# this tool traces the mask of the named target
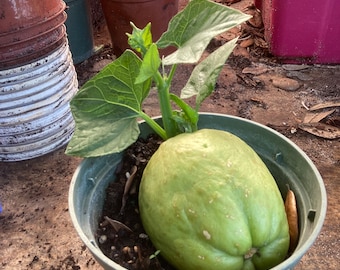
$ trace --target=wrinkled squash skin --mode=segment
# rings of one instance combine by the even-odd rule
[[[150,160],[144,172],[140,188],[139,199],[140,212],[144,228],[155,246],[168,261],[176,268],[182,270],[223,270],[250,270],[269,269],[283,261],[287,253],[289,242],[288,224],[281,195],[273,178],[267,168],[255,152],[244,142],[237,137],[227,132],[209,129],[204,129],[190,134],[182,134],[170,139],[163,143]]]

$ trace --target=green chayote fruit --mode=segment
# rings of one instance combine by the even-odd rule
[[[182,270],[220,270],[241,270],[268,269],[280,263],[285,259],[289,244],[289,235],[287,218],[285,213],[283,200],[275,181],[265,165],[255,151],[239,138],[227,132],[209,129],[204,129],[193,133],[179,135],[164,142],[152,157],[144,171],[139,194],[139,206],[143,225],[155,247],[161,251],[161,255],[175,267]]]

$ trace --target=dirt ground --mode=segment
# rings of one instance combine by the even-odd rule
[[[317,65],[301,66],[283,64],[269,54],[265,44],[261,38],[261,27],[256,22],[244,26],[217,38],[210,49],[239,34],[243,37],[233,55],[225,66],[212,96],[203,104],[201,111],[224,113],[244,117],[266,125],[282,133],[299,146],[313,161],[323,177],[328,197],[328,207],[326,219],[322,230],[316,242],[301,260],[296,269],[339,269],[339,248],[340,244],[339,225],[340,211],[339,207],[340,187],[340,138],[329,138],[339,133],[340,107],[335,104],[340,102],[340,65]],[[0,269],[88,269],[92,270],[101,269],[78,237],[72,225],[68,211],[68,191],[71,178],[81,159],[67,156],[62,148],[51,153],[31,160],[8,163],[0,163],[0,199],[3,209],[0,215]],[[95,45],[106,45],[93,56],[76,67],[80,84],[92,76],[115,57],[112,53],[110,39],[105,27],[96,27],[95,36]],[[180,67],[172,90],[177,93],[184,84],[193,66]],[[159,115],[154,92],[148,100],[144,108],[146,112],[155,115]],[[243,0],[231,6],[253,13],[252,8],[244,10],[252,4],[252,0]],[[319,123],[305,124],[307,112],[321,118]],[[313,111],[309,109],[318,104],[325,104],[326,109]],[[326,111],[331,115],[324,117]]]

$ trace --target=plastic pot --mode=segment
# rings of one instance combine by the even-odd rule
[[[167,29],[169,21],[178,11],[178,0],[101,0],[103,11],[110,34],[113,45],[114,52],[117,56],[121,55],[124,50],[129,47],[126,33],[132,33],[132,28],[129,22],[133,22],[138,28],[144,28],[150,21],[154,41],[158,40],[163,32]]]
[[[67,35],[74,64],[77,64],[85,60],[90,57],[93,53],[94,47],[93,35],[90,6],[87,0],[65,0],[67,7],[66,11],[67,15],[67,19],[65,23],[67,31]]]
[[[292,269],[312,245],[320,232],[325,218],[327,202],[326,193],[323,181],[317,169],[304,152],[288,139],[279,133],[263,125],[241,118],[219,114],[201,113],[199,123],[199,128],[210,128],[228,131],[238,136],[250,145],[261,157],[266,164],[276,180],[283,196],[287,195],[287,183],[296,195],[299,214],[300,236],[298,246],[290,257],[280,264],[273,268],[277,270]],[[69,194],[69,208],[72,221],[78,234],[100,264],[106,269],[115,269],[120,270],[125,269],[114,262],[103,254],[97,245],[96,232],[104,201],[106,188],[110,182],[115,181],[114,173],[121,160],[122,154],[114,154],[101,157],[85,159],[76,170],[72,179]],[[141,126],[141,136],[145,137],[153,131],[143,122]]]
[[[62,45],[58,48],[46,56],[29,64],[18,67],[0,71],[0,161],[14,161],[25,160],[37,157],[53,151],[67,144],[73,132],[74,127],[74,123],[70,109],[69,102],[78,89],[78,84],[77,77],[66,38],[64,37]]]
[[[317,63],[324,64],[340,64],[340,47],[334,44],[339,44],[340,38],[340,26],[338,22],[340,13],[340,1],[336,0],[326,0],[321,2],[317,0],[298,0],[300,1],[290,0],[285,1],[277,0],[255,0],[255,6],[261,10],[264,27],[264,34],[265,38],[268,43],[270,52],[279,58],[285,63],[302,63],[313,64]]]

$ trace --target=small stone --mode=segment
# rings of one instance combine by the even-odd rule
[[[139,236],[139,238],[144,239],[148,239],[148,235],[143,233],[140,233]]]
[[[127,246],[125,246],[122,250],[124,254],[128,254],[131,250],[131,248]]]
[[[101,235],[98,240],[100,244],[102,244],[106,242],[107,240],[107,236],[105,235]]]
[[[279,88],[283,90],[290,91],[295,91],[300,87],[300,83],[297,81],[292,79],[286,78],[275,78],[271,80],[274,86]]]

